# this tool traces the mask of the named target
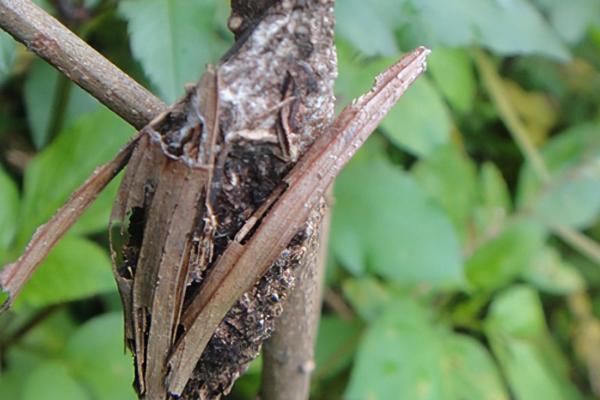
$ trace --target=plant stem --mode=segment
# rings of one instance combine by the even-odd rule
[[[285,305],[284,311],[277,321],[275,331],[272,337],[263,344],[263,366],[261,388],[261,398],[265,400],[304,400],[309,398],[310,379],[315,366],[314,351],[321,308],[322,286],[325,269],[330,220],[330,211],[326,210],[321,223],[321,230],[319,234],[319,240],[309,254],[305,263],[296,274],[297,283]]]
[[[516,111],[506,96],[502,87],[501,79],[488,56],[481,50],[475,50],[474,55],[476,63],[482,76],[483,82],[498,110],[502,119],[522,153],[531,166],[538,179],[544,184],[550,183],[551,177],[548,168],[542,156],[530,140],[531,136],[519,117]],[[549,228],[560,238],[589,259],[600,265],[600,244],[581,233],[567,226],[561,225],[553,225]]]
[[[166,105],[87,44],[54,18],[28,0],[0,0],[0,27],[8,32],[17,40],[61,71],[70,79],[139,130],[166,109]]]
[[[586,256],[600,266],[600,245],[590,238],[578,231],[569,227],[561,225],[551,225],[551,230],[560,238],[582,254]]]
[[[539,178],[544,182],[550,181],[550,175],[547,167],[543,159],[530,139],[530,135],[507,97],[502,87],[502,81],[490,59],[482,50],[476,49],[474,53],[475,60],[482,77],[483,83],[493,101],[498,109],[501,118],[506,125],[509,131],[524,157],[530,164]]]

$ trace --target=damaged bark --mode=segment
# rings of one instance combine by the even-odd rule
[[[253,14],[258,8],[243,7],[245,21],[259,21],[245,28],[234,47],[217,66],[209,69],[198,86],[190,90],[184,99],[144,129],[146,133],[133,153],[114,208],[112,238],[116,275],[126,314],[126,340],[136,358],[136,387],[141,397],[166,399],[168,391],[186,398],[216,398],[229,391],[234,381],[258,354],[261,344],[273,331],[275,318],[282,312],[284,302],[294,283],[294,272],[308,254],[315,251],[322,210],[319,206],[260,281],[237,301],[218,326],[191,374],[178,375],[180,366],[169,360],[174,345],[188,329],[203,306],[191,301],[200,293],[211,292],[205,281],[222,253],[236,238],[251,234],[276,197],[271,194],[281,192],[283,179],[298,158],[331,123],[333,115],[333,85],[336,75],[336,61],[333,43],[333,1],[282,1],[269,7],[259,18]],[[170,385],[165,378],[170,372],[176,383]]]
[[[172,398],[205,399],[221,397],[258,354],[262,341],[269,337],[297,276],[308,275],[299,266],[314,260],[324,206],[323,195],[341,169],[411,83],[423,72],[428,51],[420,47],[378,77],[374,88],[345,109],[333,124],[333,84],[336,73],[335,53],[333,45],[333,0],[232,2],[241,22],[233,49],[216,66],[210,67],[199,84],[189,89],[186,96],[148,124],[109,167],[130,161],[111,217],[111,243],[115,274],[124,307],[127,344],[134,354],[136,367],[136,388],[141,398],[160,399]],[[91,177],[84,186],[93,190],[81,191],[82,199],[72,198],[44,228],[45,240],[33,240],[23,257],[2,273],[1,284],[14,296],[26,279],[13,280],[22,269],[29,274],[97,193],[114,169]],[[307,376],[310,363],[304,365]]]

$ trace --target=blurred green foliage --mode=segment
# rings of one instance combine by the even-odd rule
[[[600,85],[600,3],[596,0],[339,0],[336,8],[339,72],[336,90],[340,106],[370,87],[374,75],[408,49],[423,43],[433,48],[427,75],[419,79],[339,177],[336,186],[325,299],[317,349],[313,391],[314,399],[588,399],[600,397]],[[120,306],[110,271],[105,230],[117,183],[113,184],[54,251],[24,291],[11,312],[0,317],[0,398],[12,399],[132,399],[132,363],[123,350]],[[133,131],[124,122],[5,34],[0,32],[0,265],[16,258],[37,226],[44,222],[97,165],[109,159]],[[197,80],[206,63],[215,61],[233,40],[225,26],[229,4],[219,0],[63,1],[71,7],[53,8],[54,1],[37,1],[111,59],[169,103],[182,94],[185,83]],[[260,376],[260,359],[235,386],[232,399],[254,399]]]

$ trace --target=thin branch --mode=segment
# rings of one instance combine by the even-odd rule
[[[69,78],[136,128],[141,129],[155,117],[166,109],[166,105],[74,34],[57,20],[28,0],[0,0],[0,27],[9,33],[17,40],[61,71]]]
[[[550,175],[547,166],[531,140],[529,133],[505,94],[501,86],[502,83],[489,57],[482,50],[476,50],[474,53],[476,63],[482,76],[483,82],[500,113],[500,116],[506,125],[515,142],[526,159],[530,164],[538,177],[544,182],[550,181]]]
[[[52,305],[47,307],[43,308],[35,313],[34,315],[7,338],[4,341],[0,342],[0,356],[6,353],[6,350],[20,341],[24,337],[34,328],[59,309],[60,305]]]
[[[130,155],[142,134],[138,133],[112,160],[103,166],[97,168],[91,176],[69,199],[52,218],[49,222],[39,227],[33,236],[23,254],[17,261],[6,266],[0,273],[0,289],[8,293],[9,297],[0,307],[0,312],[9,307],[22,288],[58,241],[78,219],[100,193],[127,164]]]
[[[501,117],[523,154],[532,167],[534,173],[541,182],[548,183],[551,179],[549,169],[543,157],[530,140],[531,135],[523,124],[516,111],[506,96],[501,86],[501,80],[487,55],[482,50],[475,50],[475,59],[483,78],[484,83],[492,99],[497,107]],[[585,256],[600,266],[600,244],[580,232],[565,225],[550,225],[552,232]]]
[[[261,388],[261,400],[305,400],[309,398],[311,374],[315,367],[314,350],[316,340],[321,307],[322,289],[327,253],[330,219],[330,210],[326,208],[321,224],[320,238],[305,264],[297,273],[297,283],[285,305],[284,311],[277,321],[275,330],[271,338],[266,341],[263,346],[263,364]]]
[[[561,225],[553,225],[550,230],[565,242],[578,251],[600,266],[600,245],[595,241],[578,231],[567,226]]]

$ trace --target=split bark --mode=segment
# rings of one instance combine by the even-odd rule
[[[282,180],[295,161],[330,124],[333,116],[333,85],[336,71],[333,44],[333,1],[282,1],[274,4],[240,36],[233,50],[180,102],[144,129],[147,134],[134,153],[117,202],[114,218],[120,226],[114,239],[121,237],[125,247],[115,245],[116,274],[126,313],[127,340],[136,356],[138,392],[149,398],[163,398],[169,393],[186,398],[214,398],[228,391],[235,379],[258,353],[262,341],[271,334],[275,320],[294,281],[294,271],[314,245],[321,208],[307,207],[298,221],[273,248],[266,242],[246,247],[244,242],[258,236],[267,239],[272,236],[259,225],[285,187]],[[198,172],[187,178],[180,167]],[[187,190],[186,178],[195,183],[193,190]],[[268,273],[256,284],[272,263]]]
[[[214,398],[226,393],[273,329],[273,320],[281,311],[281,302],[293,284],[293,273],[314,244],[320,217],[323,192],[388,110],[423,70],[427,50],[419,49],[380,76],[373,90],[346,109],[328,131],[333,109],[332,84],[335,77],[332,0],[275,2],[259,20],[238,33],[237,45],[216,68],[216,72],[143,130],[115,211],[125,244],[115,269],[127,316],[127,337],[136,355],[138,391],[147,398],[164,398],[168,393],[185,398]],[[323,134],[291,172],[287,173],[298,154],[303,154],[318,133]],[[38,241],[25,253],[33,253],[46,245]],[[156,260],[156,264],[138,263],[143,260]],[[190,188],[198,181],[204,182],[200,187]]]

